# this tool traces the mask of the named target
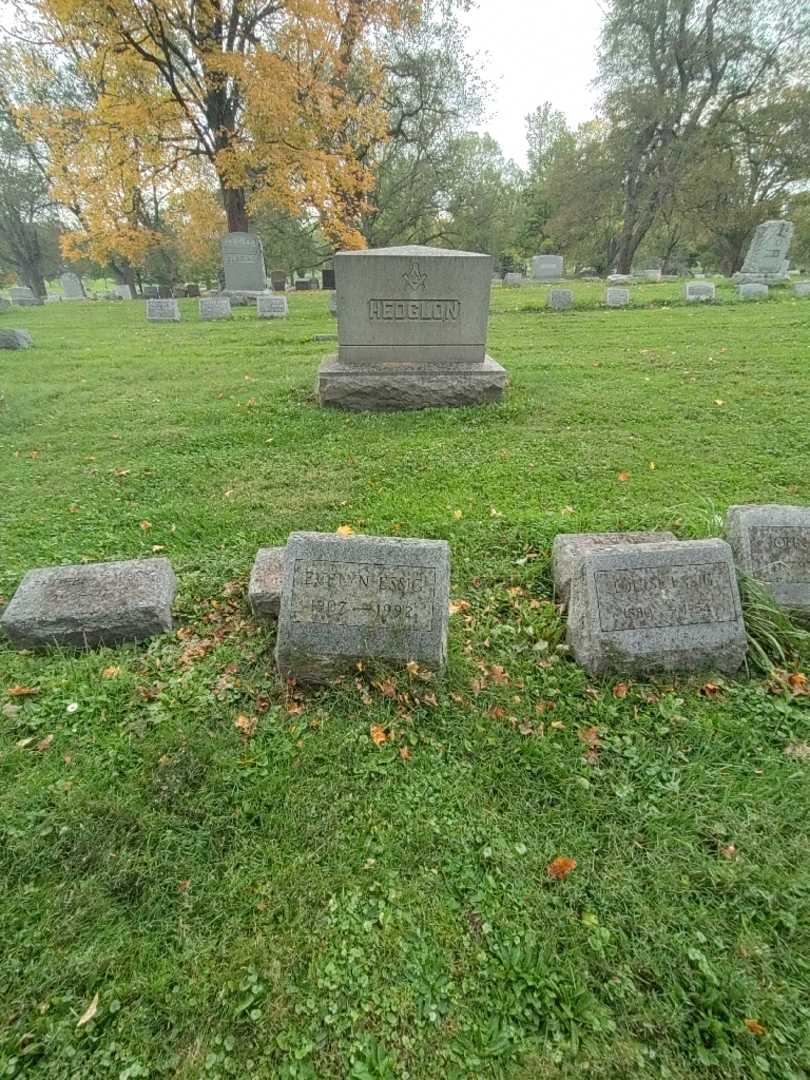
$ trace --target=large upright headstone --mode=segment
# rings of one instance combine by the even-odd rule
[[[63,290],[63,298],[66,300],[78,300],[86,298],[86,294],[81,280],[77,274],[71,271],[66,271],[61,274],[59,279]]]
[[[725,530],[739,570],[765,585],[780,605],[810,617],[810,507],[762,504],[731,506],[727,513]]]
[[[770,220],[758,226],[751,242],[741,271],[734,275],[733,280],[739,283],[777,284],[787,281],[789,263],[788,254],[794,231],[794,223],[784,220]]]
[[[279,671],[283,678],[318,683],[352,671],[360,660],[403,666],[412,660],[428,670],[441,671],[446,664],[450,565],[449,547],[446,541],[355,536],[347,537],[314,533],[293,533],[289,538],[285,555],[276,652]]]
[[[256,294],[266,291],[266,274],[262,242],[260,237],[252,233],[240,232],[231,232],[222,237],[220,244],[224,270],[226,294]]]
[[[506,371],[485,352],[493,258],[481,254],[415,246],[338,253],[335,257],[338,315],[338,355],[324,360],[319,372],[318,392],[321,403],[352,409],[391,410],[467,405],[500,399],[506,382]]]
[[[632,545],[622,544],[587,551],[577,560],[570,586],[568,641],[576,660],[591,674],[621,673],[644,674],[655,671],[721,671],[733,674],[742,665],[748,648],[731,548],[721,539]]]
[[[556,255],[537,255],[532,258],[532,279],[536,281],[545,282],[552,282],[560,280],[563,276],[564,272],[564,260],[562,256]]]
[[[167,558],[151,558],[142,560],[49,567],[33,570],[26,574],[0,619],[0,623],[17,649],[34,649],[56,644],[85,649],[99,644],[112,645],[126,641],[139,641],[172,629],[171,607],[178,583]]]
[[[181,322],[181,316],[179,306],[176,299],[146,300],[146,310],[147,320],[151,322]]]

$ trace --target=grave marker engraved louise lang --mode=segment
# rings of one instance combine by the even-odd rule
[[[354,670],[359,659],[401,667],[413,660],[426,669],[441,672],[446,664],[448,623],[450,561],[448,545],[445,541],[358,536],[346,537],[314,533],[292,533],[286,546],[277,639],[276,658],[281,677],[307,683],[322,683]]]
[[[709,671],[736,672],[745,660],[747,642],[731,549],[722,539],[615,545],[587,551],[577,560],[570,586],[568,641],[576,660],[591,674],[623,673],[642,674],[658,671]]]
[[[172,629],[171,607],[178,583],[167,558],[151,558],[137,560],[49,567],[33,570],[26,574],[4,612],[0,623],[17,649],[35,649],[57,644],[81,649],[130,641],[140,641]]]
[[[507,378],[504,369],[485,353],[493,258],[481,254],[416,246],[337,253],[335,257],[338,328],[338,355],[326,358],[319,371],[318,390],[321,403],[350,409],[391,410],[475,404],[500,399]]]
[[[745,574],[759,581],[772,595],[779,604],[806,617],[810,616],[810,507],[765,504],[731,506],[727,513],[725,525],[726,536],[731,546],[737,566]]]

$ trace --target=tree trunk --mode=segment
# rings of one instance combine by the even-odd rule
[[[248,218],[246,206],[245,188],[227,188],[223,187],[222,191],[229,232],[248,232]]]
[[[47,290],[45,280],[42,272],[39,266],[27,265],[23,265],[20,269],[21,273],[26,285],[30,288],[35,295],[44,299],[47,297]]]

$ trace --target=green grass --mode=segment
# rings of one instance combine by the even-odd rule
[[[546,289],[494,290],[489,352],[509,370],[512,385],[502,406],[425,414],[347,415],[318,409],[311,394],[322,345],[311,336],[334,330],[325,294],[291,294],[288,321],[259,321],[247,310],[228,323],[200,323],[189,300],[180,325],[146,325],[142,303],[52,305],[0,315],[2,325],[30,328],[36,348],[0,359],[0,593],[9,597],[27,568],[61,562],[168,554],[179,576],[181,636],[93,654],[0,655],[0,1075],[75,1078],[552,1078],[806,1078],[810,1073],[808,698],[779,675],[691,681],[666,679],[628,686],[588,679],[558,647],[565,629],[550,597],[550,546],[557,531],[668,527],[684,538],[718,535],[727,504],[750,501],[810,502],[807,395],[810,378],[810,305],[776,289],[768,302],[683,306],[677,286],[637,286],[631,310],[599,310],[600,287],[580,284],[581,309],[559,314],[542,311]],[[299,528],[330,531],[345,523],[369,533],[446,538],[453,549],[453,596],[470,604],[451,619],[451,666],[443,684],[361,677],[319,692],[287,696],[273,678],[273,632],[250,622],[244,591],[254,552]],[[550,882],[545,866],[560,854],[578,861],[567,881]],[[254,738],[244,743],[234,722],[240,714],[258,719]],[[389,734],[380,747],[369,738],[372,723]],[[98,993],[96,1018],[76,1023]],[[38,693],[9,697],[16,684]]]

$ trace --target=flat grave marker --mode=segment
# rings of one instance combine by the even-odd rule
[[[288,301],[286,296],[277,296],[270,294],[262,295],[256,297],[256,307],[258,318],[284,318],[288,316]]]
[[[716,288],[714,284],[710,282],[701,281],[697,282],[687,282],[684,287],[684,296],[687,303],[702,302],[710,302],[715,300],[716,296]]]
[[[726,515],[725,532],[739,570],[761,583],[780,605],[806,617],[810,615],[810,507],[770,504],[738,505],[730,507]]]
[[[202,297],[198,301],[199,316],[204,321],[209,321],[223,319],[227,319],[232,317],[232,311],[230,298],[225,296]]]
[[[629,305],[631,296],[629,288],[612,286],[606,289],[605,298],[605,302],[608,307],[615,308],[621,308]]]
[[[181,317],[180,310],[176,299],[150,299],[146,301],[146,310],[147,320],[151,322],[181,322]]]
[[[554,310],[562,311],[572,308],[574,304],[574,294],[573,290],[564,288],[554,288],[549,291],[548,300],[548,306]]]

